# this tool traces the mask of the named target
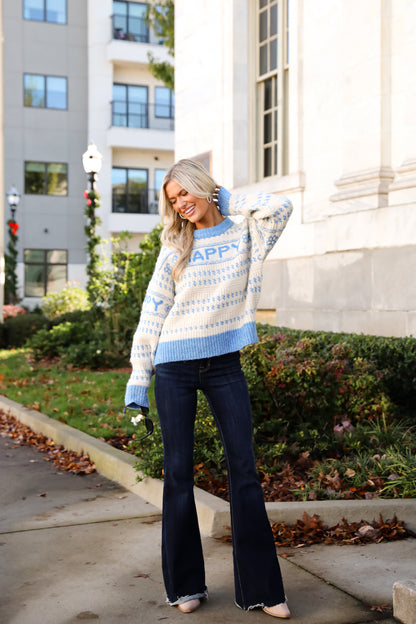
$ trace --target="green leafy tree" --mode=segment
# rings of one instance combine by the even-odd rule
[[[149,27],[151,27],[160,38],[168,49],[170,55],[174,58],[174,0],[155,0],[151,3],[149,3],[146,21]],[[163,82],[170,89],[174,90],[174,68],[173,64],[165,61],[159,61],[150,53],[148,53],[149,65],[149,70],[155,77]]]

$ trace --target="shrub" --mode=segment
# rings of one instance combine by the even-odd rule
[[[2,344],[3,348],[18,348],[24,346],[27,340],[37,332],[38,330],[47,326],[48,322],[47,318],[40,314],[34,313],[28,313],[6,319],[4,323],[3,329]]]
[[[72,312],[68,312],[64,313],[50,321],[49,326],[53,327],[62,323],[68,322],[75,323],[84,323],[92,325],[99,321],[102,321],[104,315],[102,310],[95,308],[91,308],[86,310],[77,310]]]
[[[139,320],[142,302],[160,250],[160,236],[161,226],[157,226],[140,244],[140,253],[127,253],[120,249],[121,239],[113,241],[114,249],[111,268],[105,271],[100,269],[100,279],[95,275],[89,286],[91,298],[95,301],[94,307],[88,309],[87,294],[75,287],[68,287],[59,293],[55,293],[45,297],[42,306],[50,319],[49,326],[31,340],[28,346],[32,349],[35,359],[49,358],[59,356],[64,364],[80,367],[99,368],[127,365],[129,359],[133,335]]]
[[[109,270],[96,269],[89,286],[89,294],[96,304],[88,310],[87,295],[78,289],[71,287],[60,292],[46,297],[43,307],[50,317],[50,333],[46,330],[32,340],[29,345],[36,359],[59,356],[64,364],[94,368],[119,366],[128,364],[133,336],[139,319],[143,299],[159,253],[161,226],[157,226],[140,244],[140,253],[127,253],[120,249],[122,238],[113,241],[114,251],[112,258],[112,266]]]
[[[198,391],[198,402],[195,426],[194,458],[195,470],[195,481],[198,482],[207,480],[214,481],[224,476],[226,472],[224,454],[219,433],[209,409],[208,403],[202,393]],[[132,447],[136,449],[136,455],[138,459],[136,466],[137,470],[148,476],[160,479],[163,475],[163,450],[162,439],[157,413],[151,409],[150,417],[155,421],[156,425],[153,435],[142,443],[132,443]]]
[[[375,369],[381,372],[386,393],[402,415],[408,415],[414,413],[414,405],[416,405],[416,337],[389,337],[358,334],[337,333],[306,330],[298,330],[275,327],[268,325],[258,325],[259,337],[284,334],[288,343],[293,345],[299,340],[307,338],[313,338],[315,342],[315,351],[325,353],[335,344],[343,344],[350,349],[352,358],[360,358],[367,362],[372,363]]]
[[[52,358],[58,356],[74,343],[80,343],[89,342],[91,335],[91,327],[86,323],[72,323],[67,321],[56,325],[48,329],[44,328],[37,332],[28,343],[29,348],[31,348],[35,360],[39,360],[43,358]]]
[[[43,329],[37,332],[28,343],[36,360],[47,358],[60,357],[64,365],[72,365],[78,367],[93,368],[91,369],[119,366],[125,363],[124,359],[112,350],[112,346],[108,341],[108,337],[102,325],[102,313],[98,311],[68,313],[60,318],[48,329]],[[64,320],[72,318],[73,320]]]
[[[66,313],[81,310],[87,310],[90,306],[88,302],[88,296],[86,292],[72,284],[68,283],[61,291],[48,294],[42,298],[41,309],[45,316],[50,319],[54,319]]]
[[[61,357],[63,364],[76,366],[76,367],[96,369],[103,368],[112,368],[124,365],[126,360],[112,351],[111,348],[105,347],[100,339],[100,332],[94,334],[91,340],[87,343],[77,343],[58,350]]]
[[[354,457],[365,447],[372,455],[390,453],[394,445],[410,446],[408,421],[400,422],[401,411],[391,398],[388,380],[389,369],[378,367],[369,350],[365,359],[363,355],[364,337],[342,335],[343,341],[336,342],[335,335],[322,332],[305,332],[259,326],[259,342],[242,349],[242,364],[249,388],[253,417],[254,447],[258,467],[261,473],[271,475],[278,473],[286,461],[290,461],[306,453],[316,463],[332,455],[340,465],[335,465],[335,459],[322,469],[324,474],[328,471],[329,476],[325,486],[316,479],[316,493],[323,498],[341,496],[341,490],[333,493],[330,479],[335,478],[337,470],[353,470]],[[225,470],[223,451],[219,435],[204,397],[200,395],[198,401],[197,416],[195,427],[195,482],[213,483],[224,478]],[[163,450],[160,438],[155,438],[151,444],[140,446],[138,466],[146,474],[160,478],[163,465]],[[404,475],[397,473],[402,483],[387,487],[396,487],[396,492],[409,492],[409,470]],[[413,352],[413,342],[403,338],[409,361]],[[368,486],[368,492],[377,492],[381,487],[379,482],[374,486]],[[375,477],[387,479],[387,475],[374,472]],[[346,478],[347,487],[356,487],[352,481]],[[368,337],[369,344],[374,344],[375,337]],[[410,421],[412,411],[405,415]],[[365,473],[354,469],[357,475]]]

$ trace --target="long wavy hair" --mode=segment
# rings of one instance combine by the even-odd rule
[[[177,282],[189,260],[193,245],[193,235],[196,226],[186,219],[182,219],[174,209],[166,194],[166,186],[169,181],[173,180],[195,197],[207,199],[213,195],[216,186],[215,182],[201,163],[190,159],[182,159],[170,167],[163,180],[159,201],[159,211],[163,225],[161,236],[162,243],[179,252],[179,256],[172,270],[173,277]]]

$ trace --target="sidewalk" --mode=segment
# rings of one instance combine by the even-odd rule
[[[0,466],[2,485],[0,500],[0,542],[2,546],[0,564],[0,622],[7,624],[74,624],[80,621],[97,620],[104,624],[120,622],[145,624],[165,620],[176,622],[187,616],[165,604],[160,562],[160,509],[98,473],[80,477],[59,472],[34,449],[25,447],[13,448],[13,441],[3,437],[0,441]],[[394,581],[415,579],[416,539],[364,546],[315,546],[299,549],[278,549],[293,622],[300,624],[360,624],[382,620],[387,624],[393,624],[391,612],[371,610],[370,606],[392,605],[392,590]],[[260,611],[242,612],[233,604],[232,546],[206,535],[203,539],[210,599],[191,617],[195,624],[215,621],[260,623],[271,622],[271,618]]]

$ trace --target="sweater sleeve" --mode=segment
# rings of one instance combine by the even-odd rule
[[[149,406],[147,393],[154,367],[154,360],[159,338],[165,320],[174,302],[174,281],[171,273],[173,252],[165,247],[162,247],[155,268],[153,275],[149,283],[143,303],[139,322],[133,340],[131,355],[132,372],[126,387],[125,400],[125,407],[136,409]]]
[[[252,237],[257,243],[261,255],[264,259],[273,247],[285,228],[293,209],[292,202],[285,196],[262,192],[251,194],[232,194],[223,187],[221,187],[218,197],[218,204],[222,214],[228,216],[239,215],[249,219],[249,229]]]

